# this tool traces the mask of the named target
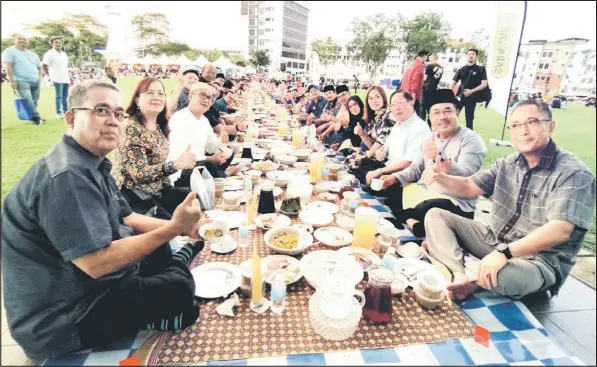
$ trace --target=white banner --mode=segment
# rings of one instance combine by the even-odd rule
[[[505,115],[509,100],[511,83],[515,69],[515,64],[518,52],[523,24],[525,1],[496,1],[496,9],[491,31],[492,37],[490,46],[488,52],[487,73],[489,86],[492,90],[492,100],[488,106],[499,113]]]

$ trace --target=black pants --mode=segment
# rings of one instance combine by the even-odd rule
[[[385,167],[385,163],[379,161],[371,158],[363,157],[359,162],[357,169],[353,173],[358,180],[363,184],[366,184],[366,176],[368,172],[381,168]],[[384,148],[379,148],[382,149]]]
[[[426,120],[428,125],[431,130],[431,123],[428,114],[428,108],[430,108],[426,105],[429,103],[431,92],[425,92],[424,90],[420,106],[420,109],[416,112],[421,119],[425,121]]]
[[[179,260],[173,260],[168,242],[155,251],[142,262],[138,274],[115,281],[105,294],[91,306],[83,316],[74,322],[77,328],[84,347],[88,348],[102,345],[126,337],[134,335],[139,330],[145,329],[147,324],[158,321],[163,318],[172,318],[183,314],[179,328],[185,328],[193,324],[198,316],[198,309],[193,305],[195,288],[194,280],[187,266]]]
[[[461,101],[459,102],[457,107],[460,112],[464,106],[465,111],[466,127],[472,130],[473,130],[474,113],[475,113],[476,103],[475,101],[463,97]]]
[[[151,215],[161,219],[169,220],[177,206],[184,200],[191,190],[188,186],[186,187],[181,187],[165,188],[160,192],[162,197],[154,197],[146,200],[141,199],[130,189],[123,187],[121,192],[133,211],[140,214],[147,214],[153,207],[157,207],[156,212]]]
[[[422,107],[422,101],[418,99],[415,99],[414,108],[415,113],[420,117],[420,111]]]
[[[424,219],[428,211],[433,208],[443,209],[466,218],[474,219],[474,212],[464,212],[459,206],[455,205],[448,199],[432,199],[423,201],[414,208],[410,209],[403,209],[403,202],[402,198],[403,192],[403,187],[399,184],[390,186],[386,189],[388,196],[385,204],[390,208],[398,223],[406,223],[407,219],[415,219],[424,225]],[[422,232],[416,233],[417,237],[425,237],[424,226],[420,226]]]
[[[231,156],[224,164],[220,165],[208,160],[201,161],[197,161],[195,167],[205,167],[213,178],[226,178],[226,174],[225,171],[232,161],[234,157],[233,153]],[[180,177],[175,183],[175,187],[190,187],[190,177],[194,169],[183,169]]]

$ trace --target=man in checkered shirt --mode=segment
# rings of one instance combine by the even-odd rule
[[[486,170],[469,177],[449,176],[443,162],[436,164],[430,176],[454,196],[461,197],[493,196],[492,214],[489,225],[438,209],[430,210],[425,219],[428,246],[431,254],[447,266],[454,275],[454,281],[448,288],[449,297],[458,300],[465,299],[482,287],[516,299],[532,293],[548,290],[555,296],[575,263],[576,256],[582,246],[584,237],[592,222],[596,197],[596,180],[589,168],[573,154],[559,148],[551,138],[555,126],[549,106],[543,102],[528,100],[516,104],[513,108],[508,126],[514,147],[520,152],[499,159]],[[466,274],[463,259],[464,251],[480,259],[476,274]]]

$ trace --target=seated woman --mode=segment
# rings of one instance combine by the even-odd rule
[[[386,125],[392,124],[393,125],[389,134],[385,139],[384,146],[376,151],[374,159],[365,158],[360,162],[359,169],[360,173],[366,175],[366,183],[369,185],[373,179],[377,178],[385,174],[389,174],[399,172],[409,167],[411,163],[419,159],[423,153],[422,147],[423,143],[431,134],[429,127],[416,113],[414,106],[415,100],[413,95],[407,91],[398,89],[391,94],[390,101],[390,110],[383,119]],[[367,167],[368,171],[364,171],[363,167]]]
[[[124,142],[115,152],[114,166],[112,173],[122,194],[134,211],[140,214],[145,214],[152,208],[157,206],[156,216],[165,219],[169,219],[176,208],[191,191],[187,188],[172,188],[168,176],[180,169],[194,168],[196,159],[194,154],[187,151],[182,154],[174,161],[166,162],[169,150],[168,135],[168,116],[165,91],[162,82],[155,78],[147,78],[139,82],[136,88],[126,111],[130,118],[125,128]]]
[[[367,134],[360,125],[355,128],[355,132],[362,140],[367,149],[365,152],[358,152],[347,158],[345,162],[350,172],[364,184],[366,181],[366,173],[373,169],[380,168],[377,162],[373,167],[369,167],[375,156],[375,152],[384,144],[387,136],[395,122],[387,117],[387,97],[384,90],[379,86],[372,86],[367,93],[365,103],[364,119],[367,123]],[[370,158],[366,160],[364,165],[360,162],[365,158]]]

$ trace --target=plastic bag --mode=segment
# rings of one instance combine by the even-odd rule
[[[195,167],[192,173],[190,178],[190,182],[191,190],[195,192],[201,204],[202,210],[207,210],[212,209],[215,204],[215,184],[213,178],[209,172],[205,167]]]
[[[32,110],[27,101],[28,100],[23,99],[19,92],[15,90],[14,92],[15,96],[15,100],[14,101],[17,114],[19,119],[22,120],[29,121],[27,120],[32,120],[33,116]]]

